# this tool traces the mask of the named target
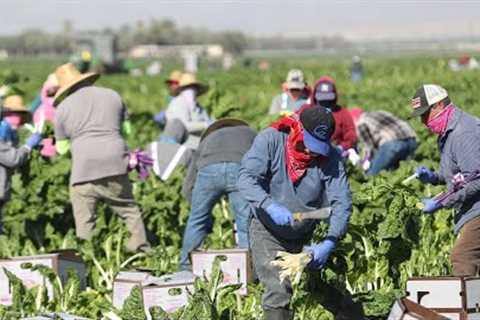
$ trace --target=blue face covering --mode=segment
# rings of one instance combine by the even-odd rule
[[[18,137],[16,131],[9,125],[7,121],[3,120],[0,123],[0,141],[6,142],[10,142],[14,143],[18,142]]]

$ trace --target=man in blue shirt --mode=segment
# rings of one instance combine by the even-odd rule
[[[293,314],[289,307],[292,291],[291,282],[280,282],[278,268],[271,265],[278,251],[298,253],[304,250],[310,252],[313,258],[309,265],[311,269],[323,269],[337,243],[345,233],[352,208],[350,188],[339,152],[330,145],[330,138],[335,128],[334,118],[329,110],[321,106],[313,106],[283,118],[258,134],[252,146],[243,158],[239,176],[238,187],[244,198],[249,202],[252,216],[249,228],[249,238],[255,272],[265,289],[262,303],[266,319],[293,319]],[[295,223],[292,212],[307,212],[330,205],[332,212],[327,236],[321,243],[304,247],[311,239],[318,220],[307,219]],[[362,319],[361,310],[354,306],[349,297],[342,297],[336,300],[337,306],[325,306],[338,316],[348,314],[347,319]]]
[[[454,218],[455,226],[454,232],[459,235],[454,246],[450,257],[453,268],[453,275],[458,276],[476,276],[479,270],[480,262],[480,179],[476,179],[466,183],[460,188],[456,187],[456,182],[462,177],[466,179],[480,172],[480,120],[456,107],[451,101],[446,90],[438,85],[428,84],[420,87],[412,99],[413,112],[412,117],[420,116],[423,123],[430,131],[438,136],[438,144],[440,152],[440,166],[437,172],[432,171],[424,167],[418,167],[416,171],[418,179],[424,183],[441,184],[446,184],[448,189],[452,194],[448,197],[440,201],[434,198],[430,199],[423,199],[425,213],[432,214],[442,207],[456,209]]]

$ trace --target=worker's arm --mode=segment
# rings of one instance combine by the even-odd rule
[[[344,123],[343,132],[342,136],[343,138],[340,144],[342,146],[343,150],[347,150],[356,146],[357,142],[357,136],[355,126],[352,118],[348,111],[345,109],[346,110],[341,110],[343,111],[345,116],[344,119]]]
[[[14,168],[19,166],[23,164],[28,158],[29,153],[30,155],[31,148],[25,145],[19,148],[15,148],[4,142],[0,142],[0,165],[9,168]]]
[[[268,187],[270,180],[269,174],[271,162],[271,152],[274,152],[275,147],[272,142],[269,141],[271,134],[267,131],[259,134],[255,139],[251,148],[244,156],[242,160],[238,179],[237,186],[243,197],[255,207],[265,209],[274,202],[271,197],[266,191]]]
[[[470,131],[463,134],[461,139],[453,146],[452,156],[454,155],[461,173],[466,177],[480,170],[480,142],[477,132]],[[480,193],[480,179],[477,179],[470,182],[447,199],[444,204],[445,207],[459,209],[466,204],[473,200],[476,202]]]
[[[62,109],[60,108],[58,109],[57,109],[55,125],[55,135],[56,141],[55,146],[56,150],[60,155],[64,155],[69,152],[71,146],[70,144],[69,137],[65,129],[63,124],[62,113]]]
[[[326,193],[329,204],[332,209],[332,213],[329,220],[329,227],[327,236],[337,239],[341,238],[346,233],[348,222],[352,212],[352,197],[348,180],[340,155],[336,152],[331,152],[328,162],[328,166],[324,169],[325,174],[327,178],[325,182]]]

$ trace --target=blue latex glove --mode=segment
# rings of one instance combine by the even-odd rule
[[[423,197],[422,202],[424,205],[423,212],[428,214],[433,213],[443,207],[441,203],[432,198],[424,198]]]
[[[434,183],[438,181],[438,177],[436,173],[423,166],[418,166],[415,171],[417,175],[417,179],[418,179],[423,183]]]
[[[34,133],[27,139],[26,144],[30,149],[32,149],[40,144],[42,137],[40,133]]]
[[[290,211],[290,210],[283,206],[277,203],[272,203],[265,209],[268,214],[277,225],[288,225],[293,223],[293,215]]]
[[[305,247],[305,251],[310,252],[313,257],[311,261],[308,266],[313,269],[321,269],[325,266],[328,259],[331,253],[334,249],[336,245],[336,241],[329,239],[327,239],[320,243],[310,246]]]
[[[166,123],[166,113],[165,111],[161,111],[154,115],[154,120],[157,124],[161,125],[165,125]]]

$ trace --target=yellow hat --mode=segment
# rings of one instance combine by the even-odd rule
[[[208,85],[203,84],[197,81],[195,74],[189,73],[183,73],[181,77],[180,76],[179,84],[178,88],[175,90],[175,94],[177,95],[182,91],[188,88],[194,88],[197,92],[197,96],[199,96],[203,94],[208,91]]]
[[[169,82],[179,82],[182,75],[182,72],[178,70],[173,70],[170,74],[167,80],[166,79],[167,84]]]
[[[4,111],[13,112],[25,113],[29,113],[30,111],[25,107],[23,99],[20,95],[12,95],[7,97],[6,97],[3,104]]]
[[[69,94],[77,85],[86,83],[87,84],[92,84],[101,76],[97,73],[87,73],[83,74],[78,71],[72,63],[68,63],[58,67],[55,72],[55,75],[58,81],[59,87],[57,92],[54,97],[54,106],[58,105],[59,102]]]

